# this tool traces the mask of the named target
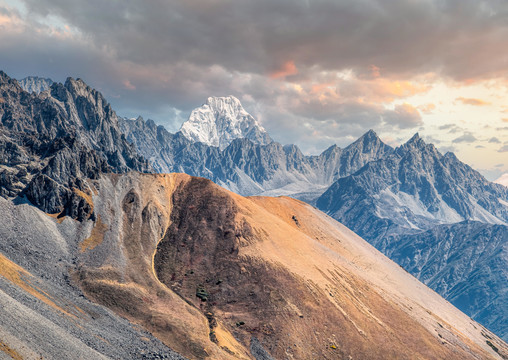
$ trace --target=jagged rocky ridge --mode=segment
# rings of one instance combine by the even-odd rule
[[[161,173],[182,172],[195,176],[206,177],[226,188],[242,195],[288,195],[312,202],[316,198],[336,179],[354,172],[370,161],[380,158],[391,152],[392,148],[382,142],[372,130],[344,149],[333,145],[318,156],[304,156],[296,145],[282,145],[276,142],[272,142],[266,145],[257,144],[245,138],[235,139],[224,149],[189,140],[180,132],[171,135],[163,126],[158,126],[151,120],[144,121],[140,116],[137,120],[120,119],[121,130],[126,134],[127,140],[133,143],[141,154],[150,161],[156,171]]]
[[[54,82],[48,78],[43,78],[36,76],[29,76],[17,81],[19,85],[26,91],[30,93],[34,93],[38,94],[49,89]]]
[[[82,180],[86,178],[96,178],[103,172],[147,171],[152,169],[149,163],[140,156],[119,130],[117,116],[100,93],[90,88],[81,80],[67,79],[66,84],[54,83],[49,90],[40,94],[28,93],[21,88],[16,80],[9,78],[4,72],[0,72],[0,196],[9,198],[24,197],[45,212],[66,215],[82,220],[94,212],[88,200],[90,192]]]
[[[431,144],[426,144],[417,134],[406,143],[384,158],[371,162],[354,174],[336,181],[317,201],[318,207],[347,223],[356,223],[353,229],[363,236],[373,241],[381,237],[402,231],[427,229],[438,224],[460,222],[466,220],[472,220],[488,223],[506,224],[508,220],[508,188],[488,181],[476,171],[467,165],[459,161],[453,153],[442,154]],[[374,228],[365,228],[364,223],[380,223]]]

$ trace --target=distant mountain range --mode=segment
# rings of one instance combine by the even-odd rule
[[[476,171],[458,160],[453,153],[442,154],[431,144],[427,144],[416,135],[406,143],[397,148],[388,156],[368,164],[356,173],[335,182],[317,201],[318,207],[341,219],[345,219],[349,216],[363,223],[362,216],[380,219],[390,219],[390,228],[376,231],[369,238],[390,235],[397,227],[406,230],[417,230],[426,229],[437,224],[447,224],[470,220],[496,224],[505,224],[508,220],[508,188],[488,181]],[[366,203],[369,208],[367,213],[365,206],[360,209],[356,206],[360,203]],[[362,232],[357,225],[356,230]]]
[[[86,224],[93,222],[94,231],[108,232],[102,220],[112,215],[109,225],[120,223],[109,210],[128,214],[138,195],[126,195],[121,209],[105,203],[102,209],[97,208],[102,196],[117,204],[116,192],[128,191],[114,188],[119,175],[110,175],[112,185],[101,185],[100,198],[95,185],[85,179],[98,181],[107,173],[124,173],[134,170],[142,172],[181,172],[208,178],[228,189],[243,195],[288,195],[311,203],[351,228],[465,312],[490,328],[506,340],[508,335],[507,273],[508,257],[506,245],[508,197],[507,188],[489,182],[450,153],[443,155],[417,136],[395,149],[383,143],[372,129],[344,150],[334,145],[317,156],[306,156],[294,145],[282,145],[273,141],[259,124],[232,97],[212,98],[194,112],[182,131],[172,134],[151,120],[118,118],[101,94],[87,86],[82,80],[69,78],[64,84],[56,83],[40,94],[24,91],[17,82],[0,71],[0,196],[16,203],[28,202],[61,221],[68,216]],[[158,202],[152,199],[151,205],[141,211],[140,216],[149,220],[151,229],[156,227]],[[200,118],[207,122],[210,132],[201,135]],[[117,227],[106,239],[126,231]],[[138,181],[131,177],[121,177],[126,184]],[[150,191],[167,191],[154,185]],[[302,225],[297,217],[292,220],[297,227]],[[320,232],[313,230],[312,235],[319,240]],[[194,201],[185,191],[181,197]],[[71,231],[89,233],[90,228]],[[232,215],[224,213],[226,220]]]
[[[355,172],[368,162],[382,157],[393,150],[382,142],[372,130],[368,132],[351,145],[343,149],[333,145],[318,156],[304,156],[296,145],[282,145],[273,141],[266,144],[257,143],[245,138],[235,138],[223,149],[190,139],[181,130],[175,134],[168,133],[162,126],[158,126],[151,120],[145,121],[141,118],[134,120],[120,118],[120,126],[128,141],[132,142],[143,156],[150,161],[154,168],[160,173],[183,172],[195,176],[206,177],[230,190],[245,196],[254,195],[286,195],[312,202],[337,179]],[[213,110],[219,118],[224,117],[219,107]]]

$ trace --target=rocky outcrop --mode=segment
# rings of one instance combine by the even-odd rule
[[[119,129],[116,115],[101,94],[87,86],[82,80],[68,79],[65,84],[53,84],[50,90],[39,94],[32,94],[23,90],[15,80],[0,71],[0,178],[1,186],[0,195],[6,197],[26,196],[29,201],[46,212],[72,216],[81,220],[91,215],[93,210],[86,198],[92,195],[82,180],[88,178],[94,179],[105,172],[149,171],[151,167],[124,138]]]
[[[57,219],[28,204],[15,203],[0,197],[0,358],[15,359],[159,359],[185,360],[140,326],[129,322],[109,309],[87,299],[73,279],[78,259],[82,254],[82,242],[88,238],[93,221],[78,222],[66,217]],[[100,219],[95,219],[100,228]]]

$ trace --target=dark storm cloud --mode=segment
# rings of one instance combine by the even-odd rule
[[[508,3],[502,1],[450,0],[446,1],[362,0],[354,1],[262,0],[164,1],[160,0],[144,1],[24,0],[30,11],[43,16],[50,15],[61,17],[91,38],[97,46],[110,49],[119,59],[136,63],[157,65],[179,62],[188,62],[201,66],[219,64],[229,70],[262,74],[279,71],[290,60],[300,69],[316,66],[323,69],[365,68],[374,64],[386,73],[430,71],[442,70],[445,74],[458,78],[471,78],[494,73],[506,69],[507,59],[505,50],[508,44]]]

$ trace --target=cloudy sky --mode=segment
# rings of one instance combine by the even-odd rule
[[[141,115],[164,125],[171,131],[176,131],[192,109],[202,104],[208,96],[236,95],[278,142],[298,144],[305,153],[317,153],[334,143],[345,146],[369,129],[374,129],[386,143],[394,146],[404,142],[416,132],[443,152],[450,151],[492,180],[508,171],[508,2],[504,0],[224,0],[198,1],[194,0],[0,0],[0,68],[15,79],[35,74],[63,82],[67,76],[80,77],[103,93],[120,115],[132,117]]]

